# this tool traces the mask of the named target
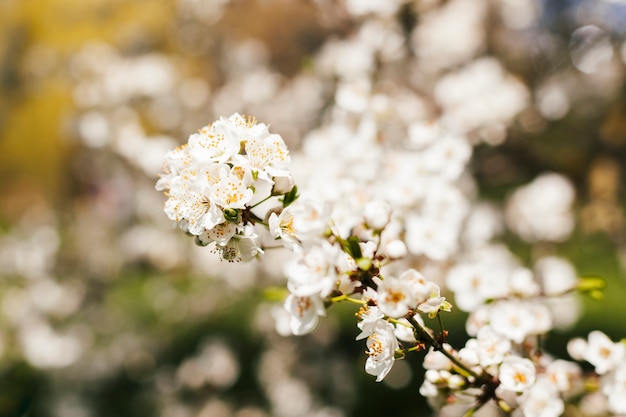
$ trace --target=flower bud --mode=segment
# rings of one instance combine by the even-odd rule
[[[272,191],[272,195],[283,195],[289,192],[293,188],[294,184],[294,178],[290,175],[285,176],[273,177],[274,185]]]
[[[405,243],[399,239],[395,239],[387,243],[384,248],[384,252],[389,258],[394,259],[399,259],[404,257],[407,253],[407,248]]]
[[[227,208],[223,210],[224,216],[224,218],[228,221],[232,223],[237,223],[241,222],[241,214],[240,210],[235,209],[231,208]]]
[[[567,345],[567,349],[568,353],[573,359],[578,360],[584,360],[585,354],[588,348],[587,342],[583,338],[577,337],[570,340]]]

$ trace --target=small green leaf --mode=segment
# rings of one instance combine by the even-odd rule
[[[360,246],[360,240],[355,236],[351,236],[347,239],[346,244],[346,251],[353,259],[357,260],[363,257],[362,254]]]
[[[282,201],[283,207],[286,207],[293,203],[299,196],[297,186],[294,185],[290,191],[286,193],[282,199],[279,201]]]
[[[577,291],[583,294],[587,294],[591,298],[595,300],[602,300],[604,295],[603,291],[606,286],[606,282],[604,279],[597,277],[582,277],[578,282],[575,288]]]

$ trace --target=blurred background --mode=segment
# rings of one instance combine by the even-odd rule
[[[584,300],[584,314],[575,326],[557,332],[546,341],[548,350],[564,356],[566,339],[600,328],[615,340],[626,336],[626,236],[624,183],[626,162],[626,2],[618,0],[161,0],[0,0],[0,382],[0,416],[118,417],[133,416],[271,417],[414,416],[431,413],[418,393],[422,373],[417,360],[396,365],[393,376],[378,385],[363,371],[364,345],[353,342],[357,333],[351,308],[338,306],[314,334],[300,338],[280,336],[274,329],[275,300],[268,300],[266,288],[282,285],[281,271],[267,262],[239,265],[223,264],[173,228],[162,211],[164,196],[153,189],[166,151],[186,142],[188,135],[219,117],[236,112],[252,114],[282,136],[296,154],[311,132],[329,124],[338,111],[359,114],[358,82],[365,73],[370,91],[389,100],[380,137],[405,135],[411,119],[454,121],[472,145],[473,153],[466,169],[475,182],[476,199],[504,208],[515,190],[545,172],[556,172],[569,179],[575,191],[573,231],[545,242],[529,238],[510,224],[500,237],[524,263],[547,251],[569,259],[580,276],[601,276],[609,284],[603,301]],[[449,318],[453,344],[461,345],[465,337],[462,313]]]

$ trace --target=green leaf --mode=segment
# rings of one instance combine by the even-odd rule
[[[284,208],[290,205],[291,204],[299,197],[298,192],[297,186],[294,185],[290,191],[284,195],[284,196],[281,200]]]
[[[362,254],[360,246],[360,241],[358,237],[354,236],[350,236],[346,241],[345,249],[347,253],[351,256],[356,260],[357,260],[363,257]]]
[[[581,277],[576,286],[575,290],[583,294],[587,294],[591,298],[595,300],[601,300],[604,296],[603,291],[606,286],[606,282],[604,279],[597,277]]]

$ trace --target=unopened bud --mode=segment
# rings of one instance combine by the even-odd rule
[[[224,218],[228,221],[232,223],[239,223],[241,220],[241,214],[240,210],[235,209],[231,208],[227,208],[223,210],[224,216]]]
[[[407,253],[407,249],[406,244],[402,241],[397,239],[389,242],[385,245],[383,250],[386,255],[392,259],[399,259],[404,257]]]
[[[289,175],[287,176],[274,177],[274,185],[272,191],[272,195],[283,195],[289,192],[293,188],[294,184],[293,176]]]

